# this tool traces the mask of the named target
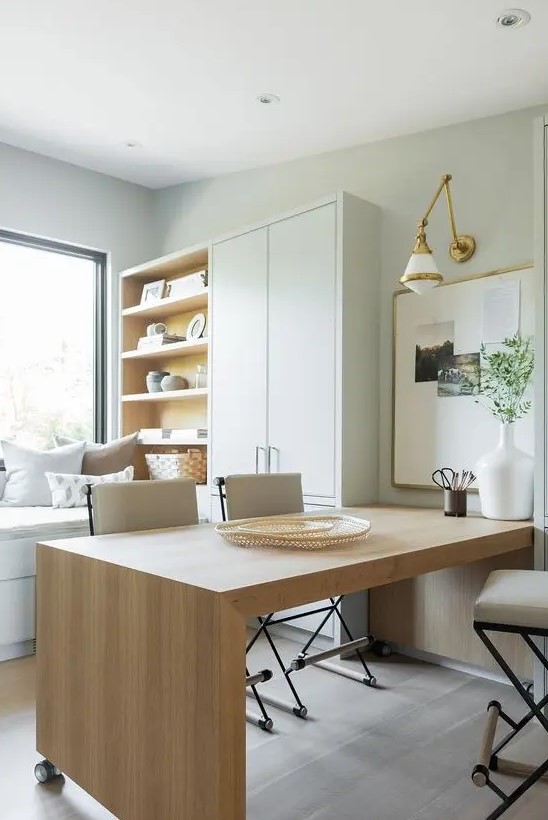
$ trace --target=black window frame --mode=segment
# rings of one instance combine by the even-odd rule
[[[2,229],[0,229],[0,242],[12,244],[89,260],[95,264],[94,301],[93,309],[94,313],[93,395],[93,422],[94,440],[99,443],[106,442],[108,417],[107,360],[107,313],[108,309],[107,286],[107,253],[71,244]]]

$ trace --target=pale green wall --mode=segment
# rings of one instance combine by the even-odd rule
[[[152,194],[157,253],[165,253],[212,237],[309,202],[341,188],[382,207],[381,364],[380,492],[382,501],[427,504],[432,501],[430,494],[411,491],[396,491],[390,486],[391,410],[392,295],[412,248],[415,224],[423,212],[442,174],[449,171],[454,177],[454,197],[458,229],[476,236],[478,247],[474,259],[463,267],[449,261],[445,253],[449,242],[449,228],[443,202],[432,215],[429,239],[443,273],[449,278],[530,261],[533,257],[533,121],[544,109],[526,110],[286,163],[165,189]]]

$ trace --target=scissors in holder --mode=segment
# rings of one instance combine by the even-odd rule
[[[433,482],[439,487],[444,490],[452,490],[455,477],[455,471],[448,467],[444,467],[433,472],[432,477]]]

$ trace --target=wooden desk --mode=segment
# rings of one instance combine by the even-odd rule
[[[37,545],[38,660],[37,750],[122,820],[245,820],[245,623],[249,617],[372,587],[531,546],[534,534],[531,522],[497,522],[479,518],[447,519],[437,510],[379,506],[346,511],[373,521],[370,540],[350,548],[318,553],[244,549],[228,545],[208,526],[67,540]]]

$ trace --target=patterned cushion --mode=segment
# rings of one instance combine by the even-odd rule
[[[134,468],[131,466],[120,472],[100,476],[89,475],[66,474],[47,472],[45,473],[52,497],[52,507],[57,508],[67,508],[82,507],[86,505],[87,484],[96,484],[127,482],[133,480]]]

